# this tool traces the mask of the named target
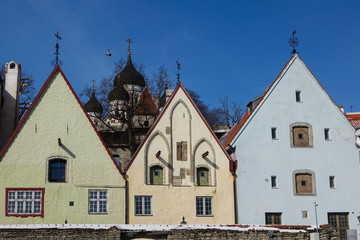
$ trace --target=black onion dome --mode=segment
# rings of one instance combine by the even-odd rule
[[[132,57],[128,56],[127,64],[121,72],[120,74],[120,78],[118,78],[118,75],[115,77],[114,82],[117,86],[122,85],[128,84],[137,85],[144,87],[145,87],[145,80],[143,76],[136,70],[132,63],[131,58]]]
[[[123,100],[128,101],[130,98],[128,93],[124,88],[123,86],[117,86],[109,93],[108,97],[109,101],[118,100]]]
[[[93,91],[92,94],[88,102],[86,103],[84,107],[87,113],[88,112],[92,112],[101,113],[102,115],[103,110],[102,106],[97,99],[96,100],[95,94]]]

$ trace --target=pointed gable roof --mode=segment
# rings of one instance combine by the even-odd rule
[[[275,79],[262,95],[260,99],[252,110],[248,109],[240,121],[236,124],[220,139],[221,143],[226,149],[229,145],[243,128],[245,127],[250,120],[249,120],[258,110],[264,102],[268,96],[276,86],[277,84],[283,77],[294,61],[297,59],[303,64],[311,76],[325,93],[333,103],[336,107],[337,106],[335,102],[327,92],[315,76],[300,57],[295,52],[287,62],[281,71]],[[341,112],[339,108],[339,112]]]
[[[179,82],[173,92],[171,96],[167,102],[164,108],[158,117],[155,122],[147,133],[145,137],[136,151],[128,165],[125,169],[124,172],[126,173],[131,166],[134,160],[140,151],[144,146],[144,145],[149,137],[153,132],[159,122],[162,118],[164,114],[171,104],[174,98],[180,89],[184,92],[187,98],[195,109],[196,111],[199,115],[203,122],[206,126],[222,150],[229,161],[233,161],[231,159],[223,147],[207,122],[187,92],[183,85]]]
[[[122,174],[121,170],[116,163],[108,149],[100,136],[96,130],[95,126],[93,124],[76,94],[60,67],[57,64],[50,75],[44,84],[35,98],[33,102],[23,118],[22,119],[12,135],[0,153],[0,161],[1,161],[6,152],[11,146],[12,142],[13,142],[23,126],[27,123],[26,122],[30,115],[35,109],[35,107],[40,100],[46,93],[46,91],[51,83],[55,78],[56,73],[57,73],[61,74],[62,78],[63,79],[82,110],[84,115],[91,125],[93,130],[96,134],[104,147],[109,156],[112,160],[119,173]]]
[[[143,91],[139,101],[136,107],[135,112],[136,114],[143,115],[155,115],[159,112],[157,107],[154,102],[150,92],[146,86]]]
[[[357,129],[360,128],[360,113],[358,112],[356,113],[347,113],[346,116],[347,118],[353,126],[353,127]]]

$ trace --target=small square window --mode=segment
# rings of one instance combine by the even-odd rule
[[[69,206],[74,206],[74,202],[72,201],[70,201],[69,204]]]
[[[272,139],[277,139],[277,128],[273,127],[272,129],[271,127],[271,133]]]
[[[298,134],[298,138],[301,139],[303,139],[303,134]]]
[[[277,176],[271,176],[271,184],[272,188],[277,188]]]
[[[329,128],[325,128],[324,130],[324,134],[325,140],[330,140],[330,129]]]
[[[302,211],[302,218],[308,218],[308,211]]]
[[[335,176],[329,176],[329,180],[330,188],[334,189],[335,187],[336,189],[335,184]]]
[[[306,186],[306,181],[301,181],[301,185],[304,186]]]
[[[296,91],[296,102],[301,102],[301,91]]]
[[[154,171],[154,175],[157,176],[159,176],[159,172],[158,171]]]

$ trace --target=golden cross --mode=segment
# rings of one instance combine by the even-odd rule
[[[92,92],[96,91],[94,90],[94,86],[95,80],[93,78],[92,83],[93,83]]]
[[[128,56],[131,56],[131,43],[134,43],[130,40],[132,39],[127,39],[126,42],[128,42],[129,46],[128,47]]]

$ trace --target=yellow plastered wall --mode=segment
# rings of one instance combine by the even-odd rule
[[[24,122],[6,151],[0,160],[0,224],[58,224],[66,221],[70,224],[81,223],[93,223],[102,224],[125,223],[124,180],[104,146],[94,130],[63,77],[59,72],[55,72],[52,79]],[[44,217],[23,217],[5,216],[6,208],[6,188],[44,188]],[[99,215],[89,214],[88,191],[98,189],[104,189],[108,191],[108,213]],[[48,160],[52,157],[60,157],[67,160],[66,183],[61,183],[48,182]],[[58,143],[58,138],[61,139],[62,147]],[[70,206],[69,201],[74,202],[74,206]]]
[[[232,176],[229,170],[228,158],[186,95],[182,87],[180,87],[167,107],[153,130],[142,146],[132,163],[127,173],[129,181],[129,218],[130,224],[180,224],[184,215],[187,224],[234,224],[234,204]],[[152,196],[152,214],[145,216],[135,215],[134,196]],[[212,216],[196,216],[196,196],[209,196],[213,197]],[[164,166],[164,185],[148,185],[149,166],[155,164]],[[196,186],[195,167],[205,165],[210,168],[210,186]],[[187,161],[176,161],[176,141],[187,141]],[[172,177],[180,175],[180,168],[186,168],[185,176],[177,187],[171,181]],[[201,155],[209,150],[208,159],[214,167],[209,167],[211,165]],[[161,150],[161,155],[157,158],[155,154]]]

